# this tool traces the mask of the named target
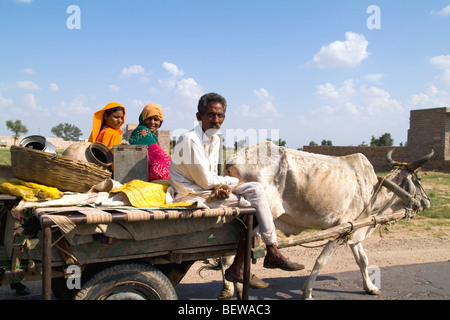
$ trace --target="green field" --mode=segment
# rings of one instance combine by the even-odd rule
[[[0,165],[11,165],[10,153],[9,149],[2,149],[4,150],[0,150]]]

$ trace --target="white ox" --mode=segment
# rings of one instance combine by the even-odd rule
[[[417,169],[433,156],[433,151],[428,155],[409,164],[392,161],[392,150],[386,157],[393,167],[398,168],[387,179],[393,182],[389,188],[378,188],[379,181],[371,164],[364,155],[359,154],[337,157],[310,153],[279,147],[270,142],[261,143],[242,149],[236,154],[227,159],[226,174],[237,177],[242,181],[258,181],[264,186],[271,208],[276,227],[287,235],[295,235],[306,229],[326,229],[344,223],[371,216],[388,214],[404,208],[408,203],[416,213],[430,207],[430,200],[420,184],[420,178]],[[368,277],[368,259],[360,242],[374,231],[374,227],[365,227],[355,231],[348,242],[362,274],[364,289],[367,293],[376,295],[381,292]],[[302,290],[304,299],[311,299],[313,286],[318,273],[335,251],[347,239],[340,238],[329,241],[317,259],[313,269]],[[233,285],[224,279],[224,287],[220,299],[233,297]],[[233,261],[224,257],[221,262],[224,269]]]

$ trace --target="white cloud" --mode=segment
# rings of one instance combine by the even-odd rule
[[[435,67],[441,69],[450,69],[450,55],[439,55],[441,56],[437,56],[430,58],[430,63]]]
[[[239,108],[234,110],[233,114],[239,117],[240,121],[243,118],[264,119],[272,123],[274,118],[281,118],[282,114],[279,112],[274,103],[275,99],[265,88],[254,89],[253,92],[254,95],[257,99],[254,106],[250,106],[246,104],[242,104]]]
[[[420,93],[411,95],[408,100],[408,104],[413,108],[420,108],[422,109],[427,108],[450,107],[450,95],[449,90],[442,90],[438,88],[438,84],[450,87],[450,55],[439,55],[441,56],[436,56],[429,59],[430,64],[437,69],[441,70],[441,73],[436,76],[433,83],[431,83],[426,87],[425,92]]]
[[[145,69],[141,66],[139,65],[135,65],[127,68],[125,66],[122,70],[121,75],[123,77],[129,77],[135,75],[143,74],[145,73]]]
[[[175,64],[167,62],[164,62],[162,65],[164,69],[170,73],[173,77],[180,77],[184,75],[184,71],[179,69],[178,68]]]
[[[202,94],[202,89],[198,84],[193,78],[188,78],[178,81],[176,90],[175,91],[176,95],[180,98],[184,99],[189,100],[192,102],[198,101]]]
[[[0,108],[7,107],[12,107],[14,103],[13,99],[10,98],[6,98],[1,95],[1,91],[0,93]]]
[[[109,88],[111,92],[118,93],[120,91],[120,87],[116,85],[109,85]]]
[[[430,63],[435,67],[439,69],[443,70],[441,74],[436,77],[436,81],[450,86],[450,55],[439,55],[441,56],[436,56],[429,59]]]
[[[19,72],[20,73],[29,74],[33,74],[35,73],[33,69],[31,68],[22,68],[24,69],[20,69]]]
[[[16,3],[22,3],[29,4],[33,2],[35,0],[15,0]]]
[[[27,90],[40,90],[41,88],[35,83],[31,81],[20,81],[16,82],[16,88]]]
[[[183,78],[184,72],[184,71],[178,68],[175,64],[167,62],[163,62],[162,67],[170,74],[170,78],[164,79],[158,81],[161,86],[162,87],[170,90],[176,87],[177,83],[182,76]]]
[[[37,111],[41,111],[42,109],[38,104],[37,99],[34,94],[29,93],[29,94],[26,95],[23,100],[24,100],[24,104],[29,107],[33,110]]]
[[[149,100],[133,99],[131,103],[131,104],[135,109],[140,110],[144,108],[147,104],[151,103],[151,101]]]
[[[439,90],[435,85],[429,85],[427,88],[425,93],[414,94],[410,96],[408,103],[413,108],[421,108],[419,109],[428,108],[446,107],[450,106],[450,95],[447,91]]]
[[[443,17],[449,16],[450,14],[450,5],[449,5],[437,12],[433,11],[431,11],[431,14],[435,15],[439,15]]]
[[[364,77],[364,79],[371,83],[376,84],[381,84],[381,79],[385,77],[385,75],[381,73],[377,73],[375,74],[369,74]]]
[[[346,68],[350,68],[358,66],[361,62],[368,57],[370,53],[367,52],[368,42],[363,35],[357,34],[353,32],[346,32],[346,41],[336,41],[328,45],[321,48],[320,52],[315,55],[313,59],[309,64],[316,67],[323,68],[337,68],[341,67]]]
[[[194,109],[197,105],[198,100],[203,93],[202,87],[191,77],[187,78],[183,77],[185,72],[176,65],[169,62],[164,62],[162,65],[163,69],[169,73],[169,78],[157,80],[159,84],[165,93],[171,95],[174,100],[174,104],[178,106],[183,108]],[[156,92],[158,91],[155,87],[151,87],[149,92]]]
[[[241,116],[246,117],[250,115],[250,106],[244,104],[239,108],[239,112]]]
[[[275,100],[273,96],[271,96],[267,90],[263,88],[259,88],[261,89],[255,90],[253,91],[255,95],[258,99],[259,105],[259,112],[260,112],[264,115],[280,116],[281,115],[276,108],[273,102]]]
[[[79,95],[72,100],[68,105],[65,101],[61,101],[58,109],[57,107],[55,111],[60,117],[65,118],[71,117],[75,115],[87,115],[90,123],[92,116],[95,111],[93,111],[85,105],[87,100],[84,95]],[[67,112],[68,109],[71,112]]]
[[[355,94],[354,83],[354,79],[350,79],[343,82],[342,88],[337,88],[332,84],[328,82],[322,85],[317,85],[316,95],[320,98],[324,100],[338,101],[342,102],[344,100],[348,100],[352,98]]]
[[[374,86],[370,86],[363,84],[358,87],[355,80],[350,79],[343,82],[342,86],[337,88],[331,83],[322,84],[317,86],[316,95],[328,104],[312,111],[315,113],[336,114],[343,116],[369,116],[402,113],[405,109],[400,101],[393,99],[387,91]]]
[[[49,85],[50,91],[54,92],[58,92],[60,90],[58,85],[56,83],[52,83]]]

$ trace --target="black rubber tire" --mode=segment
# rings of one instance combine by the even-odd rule
[[[80,290],[74,297],[75,300],[176,300],[177,296],[174,287],[166,276],[160,271],[150,264],[136,262],[138,263],[124,263],[105,268],[95,274],[83,284]]]
[[[77,290],[72,290],[67,288],[67,283],[66,285],[67,280],[63,277],[58,277],[56,278],[52,278],[51,282],[51,286],[52,292],[56,299],[61,300],[72,300]]]

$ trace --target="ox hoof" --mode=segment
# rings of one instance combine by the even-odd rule
[[[302,297],[301,299],[304,300],[314,300],[314,299],[311,292],[303,292]]]
[[[381,290],[377,289],[379,288],[373,288],[375,289],[366,290],[367,293],[371,295],[379,295],[381,294]]]
[[[218,300],[230,300],[233,296],[234,295],[224,294],[222,293],[218,298]]]

